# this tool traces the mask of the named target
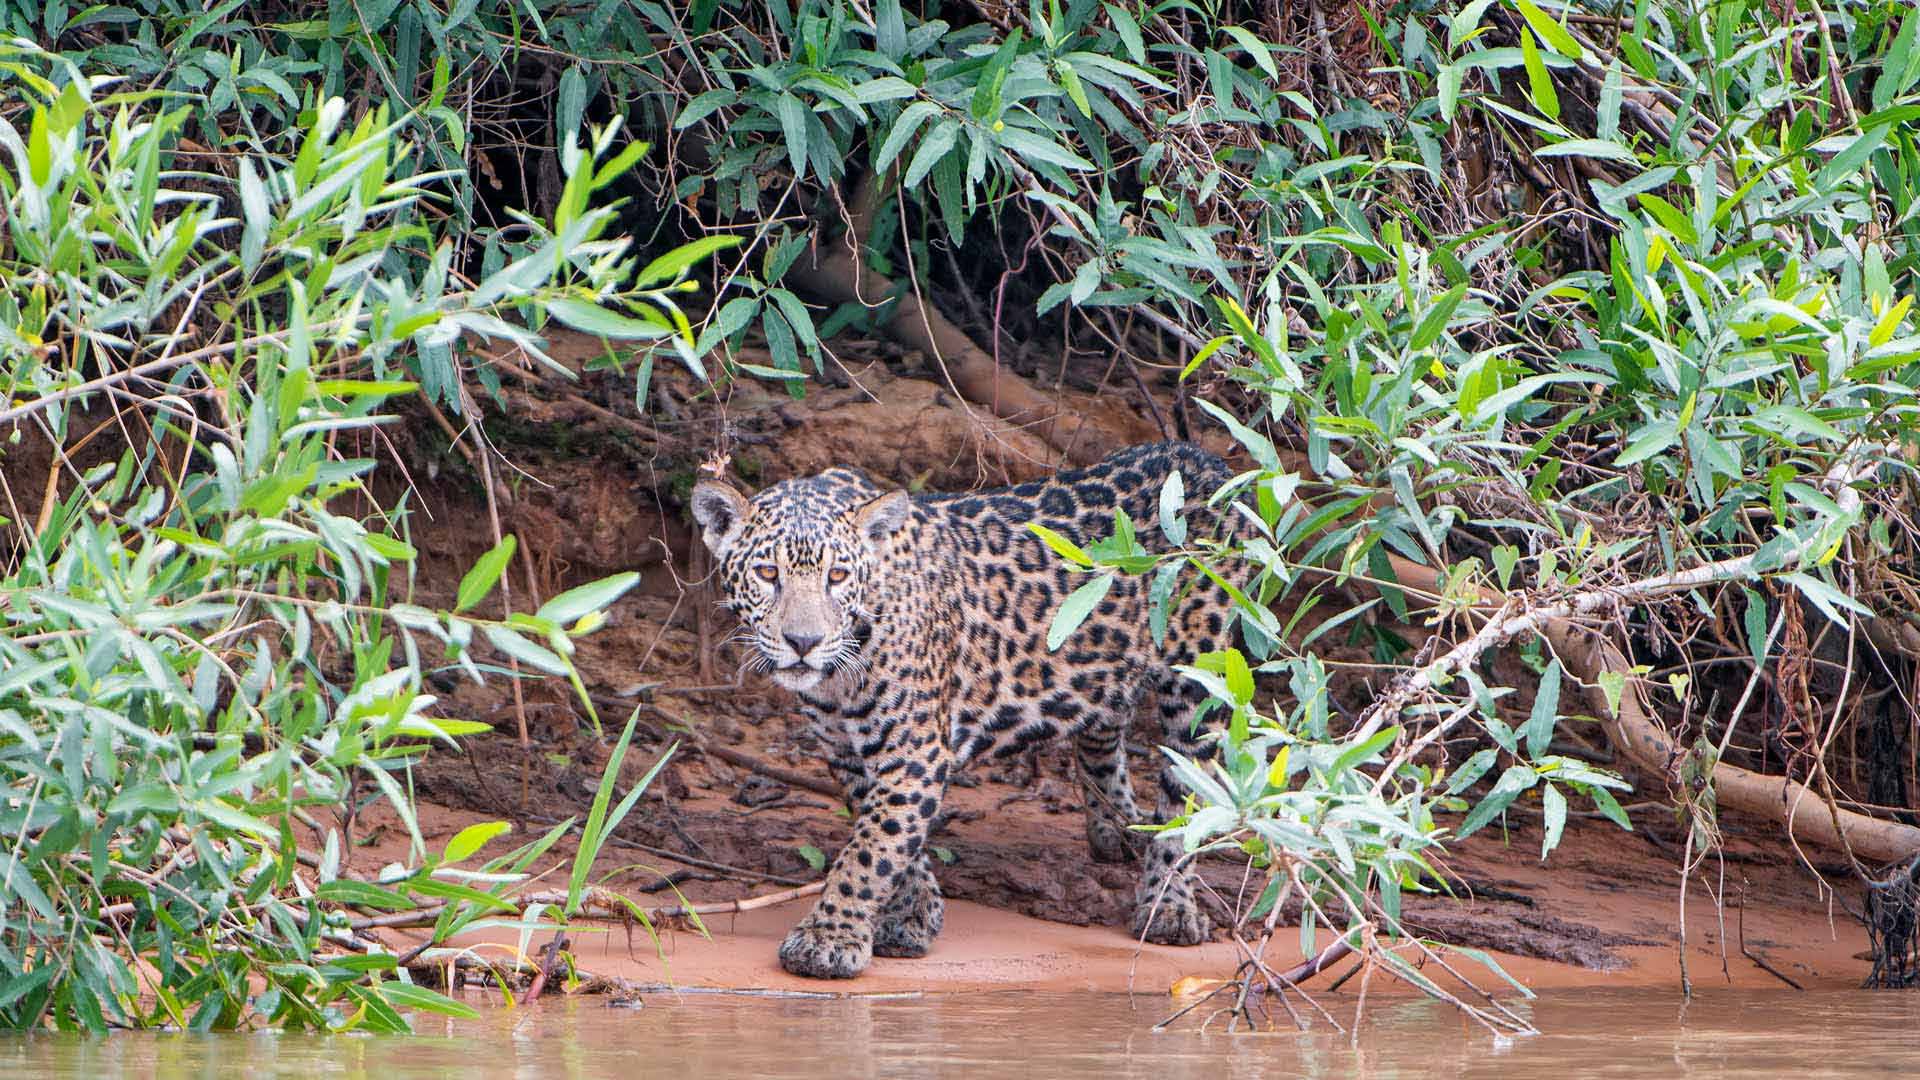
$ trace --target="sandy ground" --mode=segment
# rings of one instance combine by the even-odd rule
[[[1098,867],[1086,857],[1077,813],[1028,795],[1032,788],[987,781],[956,793],[960,815],[933,841],[954,859],[940,870],[949,899],[945,931],[929,956],[916,960],[877,958],[865,976],[847,983],[823,983],[787,975],[776,963],[776,947],[811,899],[746,912],[705,915],[702,932],[683,917],[661,920],[657,942],[641,927],[591,921],[573,934],[577,965],[589,973],[643,984],[868,993],[1043,989],[1166,993],[1182,980],[1229,976],[1244,954],[1226,937],[1192,949],[1139,945],[1124,930],[1132,867]],[[1538,861],[1539,826],[1517,813],[1504,839],[1490,831],[1455,847],[1446,866],[1460,896],[1408,901],[1409,921],[1423,936],[1490,951],[1507,972],[1531,988],[1678,986],[1680,893],[1674,857],[1662,849],[1663,812],[1647,809],[1631,835],[1603,821],[1577,820],[1547,863]],[[1780,987],[1782,974],[1809,989],[1857,988],[1867,969],[1865,931],[1846,911],[1858,898],[1824,889],[1813,874],[1736,835],[1725,868],[1710,862],[1688,887],[1686,958],[1697,986]],[[845,830],[844,820],[809,799],[751,814],[749,831],[715,789],[739,789],[741,773],[688,761],[658,796],[644,799],[621,836],[635,843],[691,846],[743,873],[688,879],[679,889],[696,903],[744,899],[789,889],[760,875],[807,881],[818,877],[795,850],[803,842],[830,854]],[[652,910],[678,902],[671,891],[641,893],[665,872],[698,870],[649,851],[609,848],[595,868],[595,879]],[[430,847],[472,821],[515,816],[428,804],[422,814]],[[362,873],[404,856],[404,832],[387,820],[351,863]],[[498,959],[515,953],[521,933],[502,928],[467,934],[454,942]],[[1298,929],[1283,926],[1267,949],[1267,962],[1281,969],[1302,958]],[[1233,903],[1240,881],[1238,868],[1221,858],[1202,869],[1220,899]],[[542,861],[539,888],[562,889],[573,850],[564,842]],[[1453,968],[1486,989],[1500,982],[1471,959],[1452,955]],[[422,784],[436,800],[448,776],[472,772],[462,761]],[[421,940],[417,932],[383,931],[392,947],[404,950]],[[547,817],[537,814],[515,837],[537,836]],[[966,819],[967,809],[999,804],[994,814]],[[502,789],[485,796],[504,808],[513,799]],[[1389,980],[1376,980],[1373,991],[1398,992]],[[376,811],[361,823],[380,827],[386,815]],[[513,746],[501,745],[494,759],[512,759]],[[1452,982],[1441,968],[1427,965],[1435,979]]]

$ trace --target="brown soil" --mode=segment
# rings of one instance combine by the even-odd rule
[[[663,369],[649,422],[634,421],[628,379],[587,379],[574,390],[515,393],[516,429],[491,432],[526,475],[496,489],[505,523],[535,555],[533,580],[516,577],[518,606],[603,574],[641,567],[644,583],[617,606],[607,626],[581,643],[579,661],[605,725],[616,729],[636,707],[642,722],[623,780],[630,784],[673,742],[677,755],[601,857],[595,878],[633,896],[671,872],[695,902],[750,897],[818,878],[807,855],[833,852],[848,830],[835,801],[700,753],[701,745],[727,746],[793,772],[828,780],[780,691],[759,681],[730,685],[737,656],[701,653],[727,632],[688,568],[694,543],[680,503],[710,431],[674,417],[719,414],[734,443],[734,468],[759,484],[837,464],[855,464],[902,484],[952,488],[1042,475],[1056,456],[1033,434],[1009,427],[927,378],[901,377],[877,345],[872,356],[842,350],[843,384],[796,401],[758,387],[738,387],[720,408],[689,399],[694,386]],[[1067,756],[1056,748],[1014,768],[979,768],[954,791],[935,843],[949,905],[947,930],[925,960],[877,960],[858,991],[1024,987],[1163,990],[1181,977],[1230,974],[1239,956],[1225,940],[1189,950],[1136,945],[1124,931],[1134,871],[1088,860]],[[1445,867],[1457,895],[1409,899],[1408,924],[1435,940],[1490,950],[1529,986],[1670,985],[1679,980],[1678,834],[1671,815],[1649,791],[1629,834],[1601,820],[1575,819],[1549,862],[1539,862],[1539,811],[1522,806],[1506,822],[1452,848]],[[585,712],[562,685],[528,682],[519,708],[504,681],[480,687],[442,677],[446,712],[493,723],[497,733],[468,741],[464,754],[437,753],[416,775],[429,843],[474,820],[510,818],[523,838],[588,807],[612,739],[595,739]],[[1687,962],[1695,981],[1778,987],[1779,980],[1741,952],[1741,907],[1746,949],[1804,986],[1855,987],[1866,971],[1864,930],[1846,911],[1856,898],[1829,890],[1764,831],[1727,821],[1728,857],[1694,877],[1687,905]],[[774,948],[805,902],[707,919],[705,935],[674,919],[655,948],[642,931],[618,927],[579,946],[579,963],[596,974],[686,985],[820,988],[779,970]],[[465,462],[418,439],[415,499],[414,539],[423,552],[417,600],[445,602],[461,569],[492,542],[483,490]],[[377,809],[358,822],[360,870],[404,856],[403,836]],[[1248,899],[1241,868],[1222,858],[1201,871],[1223,908]],[[1105,427],[1157,436],[1142,404],[1117,409],[1109,392]],[[1289,929],[1276,937],[1268,959],[1283,966],[1299,958],[1299,935]],[[473,935],[468,943],[510,951],[518,933],[502,929]],[[1347,706],[1365,702],[1367,681],[1354,677],[1339,688]],[[523,714],[531,737],[524,750],[516,734]],[[644,898],[657,906],[676,900],[667,890]],[[564,842],[549,862],[572,856]]]

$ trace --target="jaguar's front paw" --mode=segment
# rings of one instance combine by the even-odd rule
[[[1209,939],[1212,929],[1211,921],[1191,895],[1181,897],[1170,893],[1157,899],[1142,896],[1136,906],[1131,923],[1131,931],[1134,937],[1156,944],[1188,946],[1199,944]]]
[[[801,923],[791,931],[780,948],[779,957],[782,967],[792,974],[817,978],[850,978],[858,975],[867,968],[874,950],[871,932],[863,929],[847,929],[833,925]]]

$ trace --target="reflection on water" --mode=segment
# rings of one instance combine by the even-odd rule
[[[225,1076],[397,1080],[428,1078],[822,1077],[1113,1078],[1400,1077],[1473,1076],[1563,1080],[1592,1076],[1812,1077],[1906,1074],[1920,1072],[1920,995],[1906,993],[1709,992],[1683,1008],[1675,992],[1638,990],[1557,992],[1518,1006],[1545,1034],[1500,1043],[1444,1006],[1422,1000],[1380,1000],[1370,1007],[1357,1050],[1332,1029],[1200,1034],[1193,1026],[1157,1034],[1148,1029],[1167,1012],[1165,998],[1003,993],[896,999],[801,1000],[704,996],[654,997],[643,1010],[610,1009],[599,999],[555,1000],[523,1013],[492,1009],[478,1021],[418,1020],[419,1037],[251,1035],[198,1037],[131,1034],[96,1040],[50,1034],[0,1040],[0,1076],[53,1078]],[[1350,996],[1333,1008],[1350,1015]]]

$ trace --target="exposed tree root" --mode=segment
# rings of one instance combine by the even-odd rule
[[[858,255],[871,231],[871,217],[879,203],[878,184],[870,175],[854,192],[850,230],[836,242],[817,241],[791,272],[805,289],[822,298],[874,308],[899,293],[897,305],[881,329],[900,343],[920,351],[941,368],[955,393],[1010,423],[1029,426],[1072,464],[1091,464],[1111,449],[1111,442],[1086,417],[1061,411],[1056,402],[1014,373],[1006,370],[939,311],[925,302],[917,289],[901,290],[894,281],[865,267]]]

